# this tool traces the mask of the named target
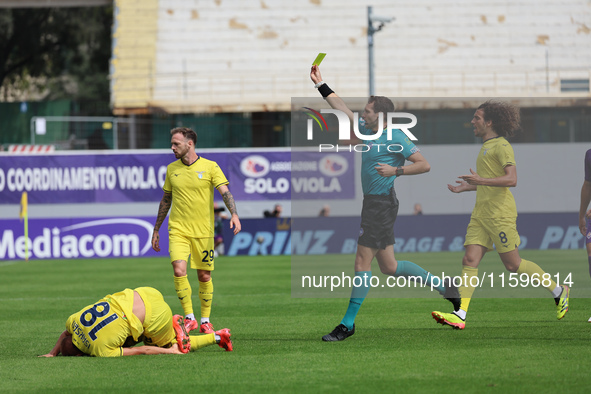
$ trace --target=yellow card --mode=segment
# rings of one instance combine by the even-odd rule
[[[319,53],[315,60],[314,59],[313,66],[319,66],[320,64],[323,60],[326,55],[326,53]]]

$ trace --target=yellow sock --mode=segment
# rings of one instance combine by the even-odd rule
[[[177,296],[181,303],[185,316],[193,314],[192,299],[191,300],[192,291],[187,275],[180,277],[174,277],[174,285],[176,290]]]
[[[548,275],[549,277],[549,281],[544,279],[545,271],[540,268],[536,263],[523,259],[522,259],[519,267],[517,271],[518,274],[526,273],[530,278],[530,281],[535,273],[535,278],[539,279],[542,286],[545,284],[549,283],[549,286],[544,286],[548,291],[552,292],[557,286],[556,282],[552,280],[552,276]]]
[[[190,350],[192,352],[204,347],[215,344],[216,342],[215,335],[216,334],[212,333],[211,334],[207,334],[195,336],[191,335],[190,338],[191,347]]]
[[[478,275],[478,268],[475,268],[468,266],[463,265],[461,276],[462,281],[462,285],[458,289],[460,293],[461,298],[461,302],[460,309],[467,312],[473,293],[475,289],[474,287],[470,285],[470,279],[473,277]]]
[[[201,318],[209,318],[210,316],[212,302],[213,292],[213,284],[211,279],[207,282],[203,282],[199,281],[199,297],[201,301]]]

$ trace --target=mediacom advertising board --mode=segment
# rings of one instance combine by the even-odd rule
[[[27,240],[23,233],[23,223],[19,220],[0,220],[1,227],[0,240],[0,260],[24,259],[27,247],[30,258],[35,259],[143,257],[167,256],[168,250],[168,239],[167,232],[168,218],[164,222],[160,230],[160,242],[161,252],[155,252],[151,246],[154,217],[117,217],[117,218],[51,219],[29,219],[29,236]]]

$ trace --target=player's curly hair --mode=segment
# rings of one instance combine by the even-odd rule
[[[479,106],[478,109],[482,109],[484,113],[484,118],[485,122],[492,121],[492,129],[500,136],[507,137],[511,137],[515,135],[515,133],[521,129],[520,122],[520,115],[519,108],[512,104],[505,102],[489,100]]]
[[[395,106],[393,102],[389,98],[382,96],[370,96],[367,103],[373,103],[373,109],[375,113],[380,113],[380,112],[385,114],[389,112],[394,112]]]
[[[197,141],[197,137],[196,132],[189,128],[183,127],[178,127],[171,130],[171,135],[174,135],[178,133],[182,134],[185,139],[189,139],[193,141],[195,146]]]

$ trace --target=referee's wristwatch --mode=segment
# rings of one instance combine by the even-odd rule
[[[404,168],[400,167],[398,167],[397,166],[396,171],[395,175],[397,176],[400,176],[404,174]]]

